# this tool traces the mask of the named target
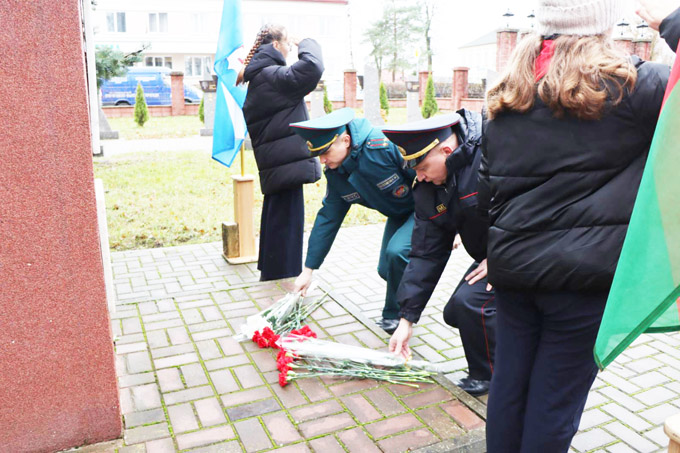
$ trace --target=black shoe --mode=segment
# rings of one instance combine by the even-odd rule
[[[386,319],[382,318],[376,321],[376,325],[382,329],[390,335],[394,333],[397,328],[399,324],[400,319]]]
[[[490,382],[489,380],[479,380],[473,379],[468,376],[458,381],[456,385],[463,390],[471,395],[475,396],[479,396],[487,394],[489,392]]]

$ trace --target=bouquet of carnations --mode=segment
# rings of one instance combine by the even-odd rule
[[[327,293],[316,300],[307,303],[300,293],[289,293],[269,307],[254,315],[249,316],[241,327],[241,333],[233,337],[238,341],[244,341],[250,339],[255,342],[261,347],[275,347],[275,343],[279,336],[293,332],[298,335],[305,336],[316,336],[307,325],[303,327],[304,320],[324,302],[328,296]]]
[[[307,377],[328,376],[341,376],[380,380],[417,387],[413,382],[432,382],[431,377],[439,371],[435,365],[425,361],[407,361],[402,357],[398,357],[390,353],[354,346],[330,342],[291,333],[276,340],[276,344],[280,349],[277,359],[277,367],[280,371],[279,378],[279,385],[284,386],[293,380]]]

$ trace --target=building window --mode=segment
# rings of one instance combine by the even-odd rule
[[[212,58],[209,56],[185,56],[185,76],[194,76],[192,77],[210,75],[212,68]]]
[[[168,13],[149,13],[149,32],[154,33],[168,33]]]
[[[172,58],[167,56],[146,56],[145,59],[145,66],[150,67],[166,67],[172,70]]]
[[[107,29],[108,32],[119,32],[121,33],[126,32],[126,12],[117,12],[113,13],[106,13]]]

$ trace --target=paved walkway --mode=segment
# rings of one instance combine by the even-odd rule
[[[126,426],[123,451],[257,451],[261,450],[330,452],[399,451],[422,448],[426,451],[448,451],[464,444],[478,452],[483,434],[484,405],[443,380],[417,390],[369,381],[307,380],[279,389],[272,352],[262,351],[250,343],[236,344],[230,337],[246,317],[280,297],[290,282],[259,283],[255,264],[230,266],[221,258],[221,243],[115,253],[111,254],[118,301],[112,324],[115,337],[121,402]],[[664,451],[668,441],[661,428],[665,418],[680,411],[680,383],[673,381],[680,373],[680,334],[642,336],[615,364],[599,375],[588,400],[579,434],[574,439],[572,451],[641,452]],[[389,337],[371,326],[366,318],[379,317],[386,287],[375,271],[383,225],[343,228],[323,268],[317,272],[322,288],[330,291],[336,302],[327,303],[312,316],[315,330],[335,341],[382,348]],[[441,282],[414,333],[413,349],[425,359],[441,364],[450,380],[465,374],[466,363],[458,334],[443,323],[441,309],[471,260],[461,251],[454,251]]]

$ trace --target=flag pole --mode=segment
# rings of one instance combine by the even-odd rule
[[[245,175],[245,159],[244,155],[245,151],[245,140],[241,145],[240,153],[241,157],[241,176],[244,177]]]

